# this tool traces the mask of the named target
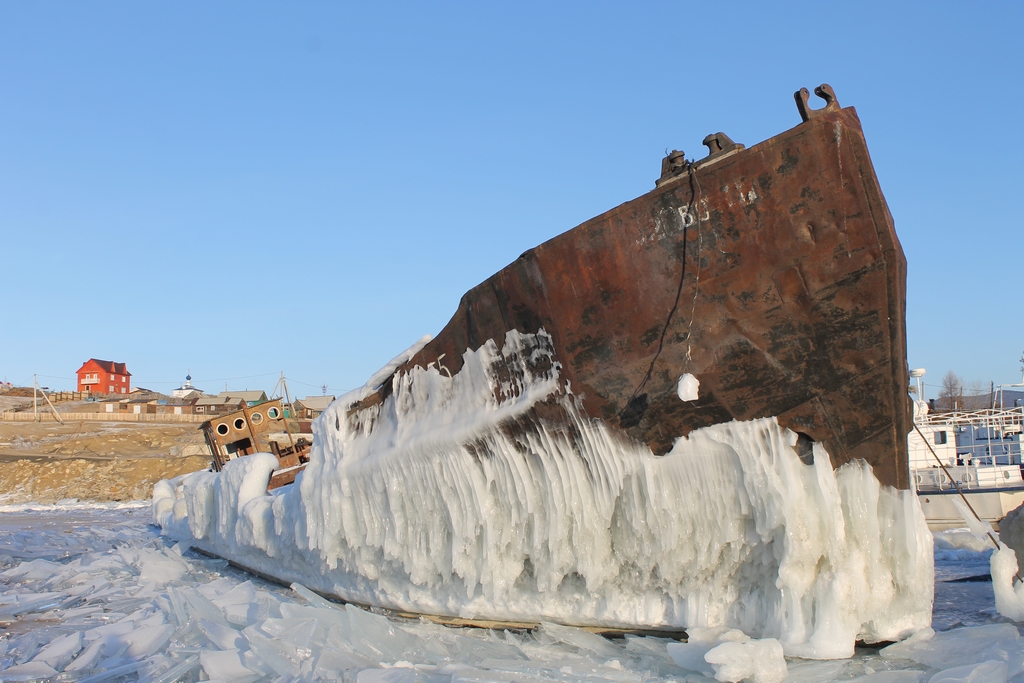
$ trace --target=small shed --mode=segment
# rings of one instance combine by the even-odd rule
[[[205,396],[198,399],[193,406],[193,412],[197,414],[218,415],[234,412],[248,406],[243,398],[219,395],[217,396]]]
[[[296,399],[294,402],[294,408],[295,416],[299,418],[312,419],[318,416],[335,400],[335,396],[331,395],[323,396],[308,396],[302,399]]]

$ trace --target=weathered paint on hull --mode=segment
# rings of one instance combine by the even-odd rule
[[[463,352],[493,339],[500,344],[509,329],[532,333],[543,327],[552,337],[561,373],[587,415],[616,427],[623,437],[647,444],[657,455],[669,451],[674,439],[697,428],[727,421],[777,416],[781,424],[824,444],[836,466],[857,458],[868,461],[883,484],[908,488],[906,436],[911,426],[905,339],[905,258],[874,172],[857,113],[831,102],[796,127],[748,149],[727,148],[691,165],[669,169],[682,155],[668,157],[659,187],[536,247],[466,294],[446,328],[398,372],[438,361],[457,373]],[[700,379],[700,399],[687,404],[677,396],[677,379],[688,372]],[[529,421],[562,422],[563,412],[552,405],[509,427],[529,430]],[[377,403],[390,392],[390,381],[372,398],[352,407],[350,415]]]

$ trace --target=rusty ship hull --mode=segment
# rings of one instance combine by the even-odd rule
[[[462,354],[513,330],[530,333],[543,329],[550,335],[562,379],[587,417],[603,421],[625,439],[645,444],[657,455],[668,453],[675,439],[699,428],[725,422],[774,416],[806,443],[822,442],[836,467],[859,458],[868,462],[881,482],[904,490],[908,485],[906,436],[910,428],[905,332],[906,262],[871,162],[859,117],[853,107],[841,108],[827,85],[815,91],[829,103],[822,109],[809,109],[806,90],[796,93],[802,124],[747,149],[722,134],[708,137],[709,157],[690,163],[678,152],[666,158],[656,188],[536,247],[464,295],[454,316],[437,336],[396,371],[396,375],[439,362],[452,374],[461,368]],[[349,409],[354,420],[390,395],[392,379]],[[550,426],[569,422],[556,405],[508,428],[529,429],[530,419]],[[681,402],[676,382],[686,372],[700,380],[699,399]]]
[[[154,487],[154,515],[167,533],[259,573],[350,602],[457,623],[513,627],[549,622],[606,629],[738,628],[755,637],[777,637],[791,656],[850,656],[856,641],[895,641],[931,622],[933,544],[914,492],[908,489],[907,434],[911,425],[905,343],[905,261],[854,109],[840,107],[829,87],[820,86],[825,108],[809,109],[806,90],[796,94],[802,124],[747,149],[720,133],[705,138],[712,153],[697,162],[676,151],[664,158],[655,189],[540,245],[464,295],[451,320],[434,339],[423,339],[373,376],[365,386],[338,399],[312,424],[316,440],[305,469],[291,485],[254,497],[280,463],[263,455],[234,459],[216,473],[198,473]],[[872,598],[836,601],[837,585]]]

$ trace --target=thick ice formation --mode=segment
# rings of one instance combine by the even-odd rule
[[[769,419],[719,425],[689,434],[663,458],[621,439],[602,424],[580,414],[570,390],[562,384],[544,332],[534,335],[509,334],[500,350],[492,341],[464,356],[464,368],[452,377],[444,367],[419,368],[394,377],[392,394],[377,407],[348,415],[349,406],[370,390],[337,400],[315,423],[312,460],[296,484],[267,494],[263,489],[274,461],[265,455],[234,460],[220,473],[199,472],[160,485],[154,490],[153,513],[166,534],[256,570],[355,602],[412,612],[510,620],[622,625],[738,628],[755,638],[776,638],[790,656],[850,657],[855,640],[895,640],[929,624],[933,586],[932,540],[914,494],[881,487],[866,464],[848,464],[834,472],[824,449],[815,445],[813,464],[804,464],[794,450],[796,435]],[[569,428],[547,426],[535,416],[537,407],[564,412]]]

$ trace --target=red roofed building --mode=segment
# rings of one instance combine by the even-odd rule
[[[126,364],[89,358],[77,372],[78,382],[77,391],[101,394],[128,394],[131,390],[131,375],[126,368]]]

